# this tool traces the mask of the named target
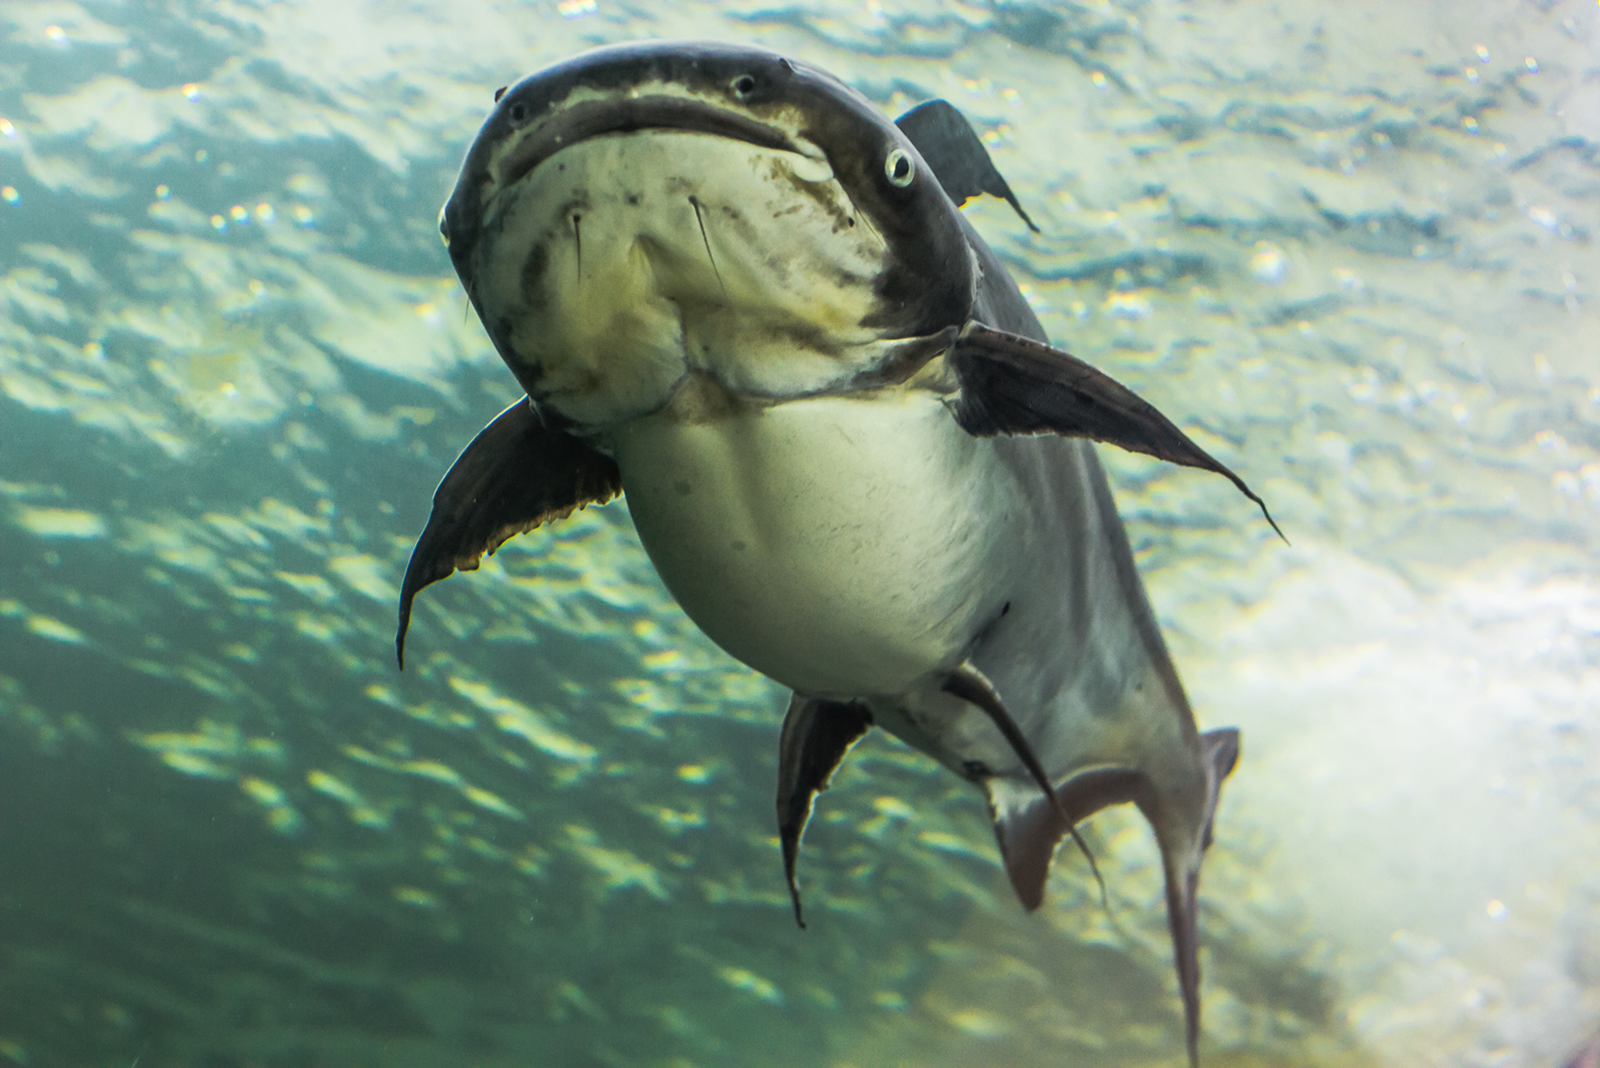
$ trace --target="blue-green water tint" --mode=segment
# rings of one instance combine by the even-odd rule
[[[977,793],[888,740],[864,744],[824,799],[802,863],[811,929],[789,918],[771,811],[780,693],[710,648],[665,597],[617,506],[588,511],[424,595],[404,676],[391,666],[394,589],[438,476],[514,391],[450,278],[434,218],[495,88],[591,44],[649,35],[764,43],[833,69],[892,112],[943,95],[968,112],[1043,233],[1031,236],[995,204],[971,207],[1059,341],[1143,392],[1264,494],[1295,543],[1285,550],[1224,483],[1107,451],[1122,509],[1203,725],[1245,728],[1245,762],[1228,786],[1204,883],[1205,1063],[1555,1065],[1600,1025],[1600,260],[1600,108],[1591,77],[1600,30],[1594,5],[870,4],[381,4],[17,3],[0,17],[0,1059],[32,1065],[930,1065],[1178,1063],[1182,1044],[1153,854],[1135,817],[1110,813],[1091,829],[1113,892],[1107,917],[1075,857],[1064,855],[1042,914],[1024,917],[1005,885]]]

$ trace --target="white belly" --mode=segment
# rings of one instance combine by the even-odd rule
[[[986,625],[998,618],[1026,571],[1029,511],[1021,488],[990,442],[964,434],[936,396],[884,390],[870,396],[812,398],[685,423],[668,412],[633,421],[609,436],[639,536],[664,581],[690,617],[728,653],[787,686],[811,695],[848,697],[902,694],[957,663]]]

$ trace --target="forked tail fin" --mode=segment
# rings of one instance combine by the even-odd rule
[[[1163,862],[1169,923],[1185,1019],[1186,1045],[1191,1066],[1197,1066],[1200,1017],[1197,903],[1198,878],[1203,854],[1212,841],[1212,827],[1221,785],[1235,767],[1239,753],[1239,732],[1233,728],[1202,733],[1199,744],[1205,792],[1187,791],[1187,796],[1162,793],[1143,770],[1119,767],[1092,769],[1075,775],[1055,790],[1060,809],[1038,797],[990,787],[996,834],[1011,883],[1023,905],[1031,911],[1040,905],[1054,852],[1068,832],[1060,813],[1076,823],[1113,804],[1135,802],[1155,831]]]

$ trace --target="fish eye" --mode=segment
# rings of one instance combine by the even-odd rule
[[[508,110],[508,116],[511,122],[515,125],[521,125],[528,117],[528,110],[524,103],[519,101],[510,106]]]
[[[886,177],[891,184],[900,188],[909,187],[915,176],[915,165],[909,153],[899,148],[890,150],[885,160],[884,169]]]
[[[730,88],[734,95],[742,99],[751,95],[757,87],[756,79],[751,74],[743,74],[733,80],[730,84]]]

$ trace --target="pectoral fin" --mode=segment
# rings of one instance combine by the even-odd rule
[[[1262,501],[1239,476],[1200,448],[1156,408],[1113,379],[1078,358],[1040,342],[968,322],[947,355],[961,386],[953,411],[959,424],[973,435],[1053,433],[1070,437],[1083,437],[1224,476],[1258,507],[1280,537],[1284,537]]]
[[[919,105],[895,121],[931,168],[948,196],[959,206],[972,197],[985,193],[1000,197],[1009,203],[1031,230],[1039,231],[991,160],[983,143],[960,111],[946,101],[938,99]]]
[[[446,474],[434,494],[432,513],[409,561],[400,596],[396,649],[401,668],[413,601],[419,590],[459,570],[473,570],[508,539],[592,503],[603,503],[621,492],[620,474],[613,461],[572,436],[548,427],[527,398],[509,407],[479,433]]]
[[[781,732],[778,787],[776,803],[785,870],[797,922],[803,930],[805,926],[795,875],[800,840],[813,808],[816,793],[826,789],[832,776],[849,750],[872,726],[871,715],[863,705],[793,695]]]

